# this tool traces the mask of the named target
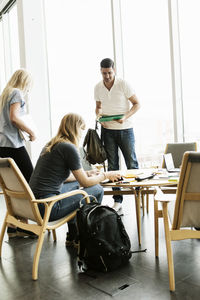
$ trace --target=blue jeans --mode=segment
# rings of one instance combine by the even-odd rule
[[[107,155],[108,163],[108,171],[118,170],[120,169],[119,162],[119,155],[118,150],[120,149],[123,155],[126,165],[127,169],[137,169],[138,167],[138,163],[135,151],[135,139],[134,135],[133,128],[118,130],[107,129],[102,127],[102,137]],[[123,199],[122,195],[114,195],[113,197],[115,202],[117,202],[122,203]],[[113,190],[120,190],[120,188],[113,188]]]
[[[52,209],[49,221],[54,221],[61,218],[66,216],[67,215],[80,207],[79,202],[84,197],[80,194],[81,195],[76,195],[66,198],[63,199],[55,203]],[[96,184],[96,185],[82,189],[85,191],[90,195],[91,195],[95,196],[99,204],[100,202],[101,204],[103,197],[104,191],[102,187],[100,185]],[[76,181],[72,181],[74,182],[68,182],[63,184],[61,191],[61,193],[63,193],[75,190],[80,188],[80,184]],[[75,236],[76,234],[75,218],[68,222],[69,231],[70,235]],[[39,208],[41,216],[43,217],[44,215],[44,206],[43,204],[39,204]],[[55,196],[55,194],[47,194],[39,197],[40,198],[44,198],[48,197]],[[93,200],[92,196],[90,200]]]

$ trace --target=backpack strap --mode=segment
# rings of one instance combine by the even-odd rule
[[[94,195],[90,195],[89,193],[89,195],[82,197],[80,201],[79,202],[79,207],[81,208],[84,204],[81,202],[89,196],[90,200],[90,202],[94,203],[98,203],[98,202],[95,196]]]
[[[144,249],[142,250],[130,251],[132,253],[138,253],[145,252],[146,254],[147,250],[148,249]]]
[[[90,131],[89,129],[86,135],[83,143],[83,147],[85,147],[87,145],[89,138]]]
[[[95,125],[95,129],[97,132],[98,128],[98,121],[96,119]]]

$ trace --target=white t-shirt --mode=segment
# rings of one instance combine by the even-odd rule
[[[95,101],[101,102],[102,110],[102,115],[115,115],[124,114],[128,111],[130,110],[130,102],[128,99],[136,93],[134,91],[127,82],[122,79],[118,78],[115,77],[115,80],[113,85],[110,91],[106,88],[103,82],[103,80],[96,85],[94,89],[94,95]],[[108,127],[105,128],[112,129],[127,129],[132,127],[132,123],[129,117],[123,124],[121,124],[115,121],[111,121],[107,122]]]

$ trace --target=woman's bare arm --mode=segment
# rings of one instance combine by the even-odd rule
[[[119,171],[114,171],[104,172],[97,175],[95,175],[88,177],[87,172],[82,169],[78,169],[80,170],[76,170],[72,171],[73,174],[76,179],[80,184],[81,186],[86,187],[88,187],[97,184],[106,179],[108,179],[114,182],[115,181],[119,180],[121,177],[121,175]]]
[[[11,104],[10,109],[10,119],[14,126],[15,126],[19,129],[28,133],[29,136],[31,141],[34,141],[36,138],[35,134],[25,123],[20,117],[19,110],[20,112],[20,103],[19,102]]]

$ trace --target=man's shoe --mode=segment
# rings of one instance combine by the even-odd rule
[[[70,237],[69,233],[67,233],[66,242],[66,247],[71,247],[78,248],[78,242],[76,238],[72,237]]]
[[[30,231],[22,229],[18,227],[17,228],[16,230],[17,234],[18,237],[22,237],[26,238],[28,237],[32,238],[36,238],[39,236]]]
[[[117,212],[122,209],[122,207],[121,203],[117,202],[115,202],[112,208]]]
[[[7,233],[9,238],[13,238],[17,237],[17,232],[16,228],[11,227],[7,227]]]

